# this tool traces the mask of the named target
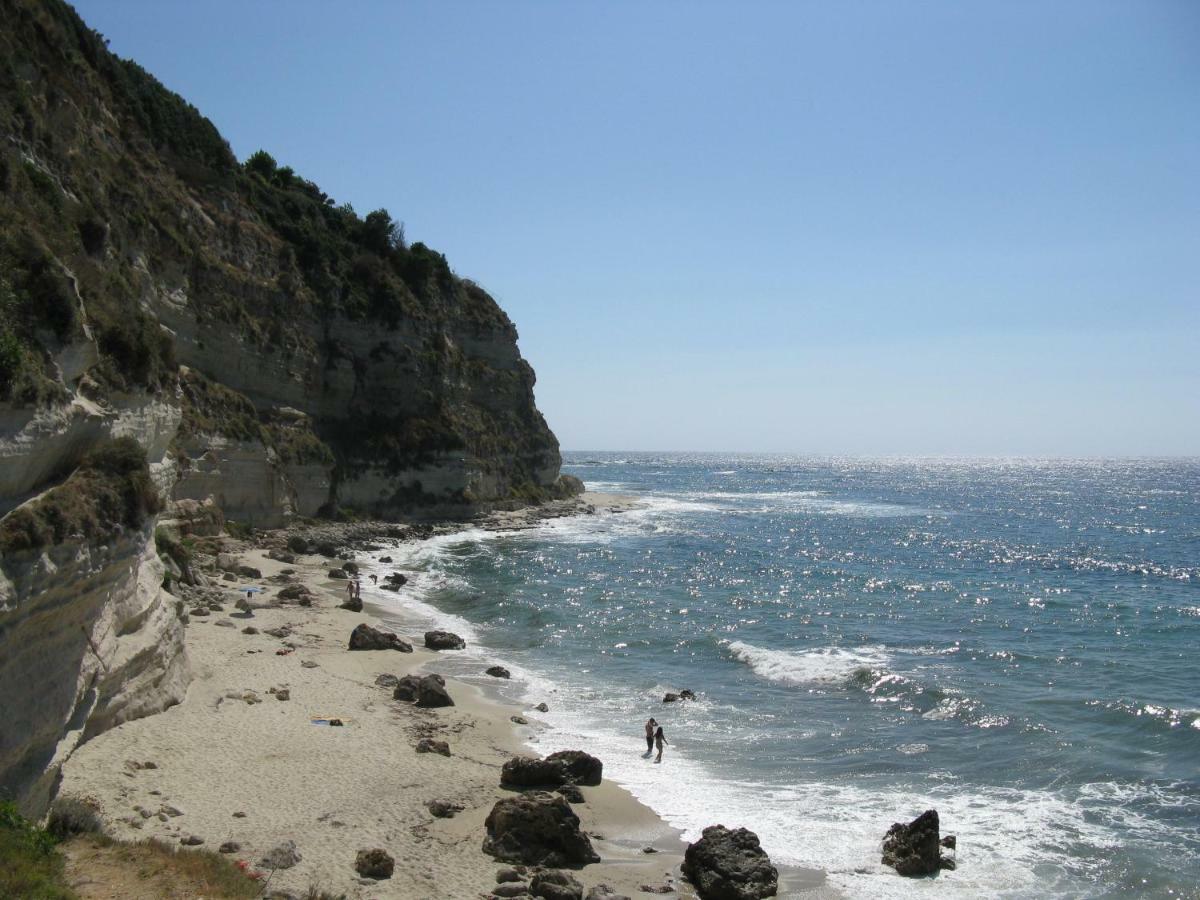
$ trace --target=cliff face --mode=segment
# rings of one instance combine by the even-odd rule
[[[410,245],[386,210],[360,216],[261,151],[240,165],[209,120],[135,64],[112,56],[104,41],[59,0],[0,0],[0,517],[0,721],[21,726],[0,728],[0,786],[33,797],[44,790],[44,765],[92,731],[174,701],[186,680],[172,598],[157,587],[163,576],[154,545],[154,513],[108,523],[102,502],[76,531],[60,529],[46,511],[47,490],[70,483],[91,451],[116,438],[133,437],[146,453],[149,475],[166,505],[200,502],[242,525],[275,526],[296,515],[454,516],[560,496],[572,489],[559,475],[558,444],[533,402],[534,372],[517,351],[515,326],[482,288],[453,274],[443,256],[419,243]]]

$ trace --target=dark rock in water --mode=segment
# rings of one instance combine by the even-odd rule
[[[408,582],[408,577],[401,573],[395,572],[385,576],[384,580],[392,583],[398,586],[402,586]]]
[[[277,597],[282,600],[298,600],[311,594],[309,588],[303,584],[291,584],[280,589],[277,594]]]
[[[572,804],[579,804],[585,802],[585,798],[579,787],[574,784],[564,784],[556,789],[556,793],[560,794]]]
[[[680,699],[677,693],[669,692],[664,695],[662,703],[670,703],[675,702]]]
[[[412,652],[412,646],[394,634],[376,629],[364,623],[355,627],[350,637],[349,650],[397,650],[401,652]]]
[[[409,701],[416,701],[420,682],[420,677],[412,674],[408,674],[398,679],[393,692],[393,699]]]
[[[348,579],[348,575],[344,570],[338,568],[328,570],[328,578],[335,580],[344,580]]]
[[[728,829],[721,825],[704,828],[701,839],[688,846],[682,866],[683,873],[695,887],[701,900],[756,900],[777,895],[778,873],[761,847],[756,834],[744,828]]]
[[[448,743],[444,741],[435,740],[430,738],[423,738],[418,743],[415,748],[416,753],[434,753],[449,757],[451,753]]]
[[[592,888],[585,897],[585,900],[632,900],[626,895],[621,895],[616,893],[611,887],[606,884],[601,884]]]
[[[540,759],[533,757],[513,757],[503,764],[501,772],[501,786],[522,788],[531,787],[558,787],[570,781],[565,765],[560,760]]]
[[[517,715],[512,715],[514,716],[510,716],[510,721],[518,725],[529,725],[528,720],[521,716]]]
[[[554,761],[563,765],[569,779],[576,784],[592,786],[599,785],[602,779],[603,764],[599,759],[583,751],[577,750],[568,750],[552,753],[547,757],[547,761]]]
[[[510,671],[503,667],[498,665],[496,666],[492,666],[485,670],[485,674],[496,678],[509,679],[511,675]]]
[[[457,813],[464,809],[463,805],[455,803],[451,801],[440,799],[429,800],[426,805],[431,815],[437,818],[452,818]]]
[[[686,689],[679,691],[679,700],[696,700],[696,695],[691,690]]]
[[[425,646],[430,649],[437,650],[459,650],[465,648],[466,642],[459,636],[450,632],[437,630],[426,632],[424,636]]]
[[[539,897],[545,900],[582,900],[583,886],[569,873],[554,869],[546,869],[534,874],[530,883],[531,891],[534,897]]]
[[[351,561],[352,562],[345,562],[341,568],[349,575],[357,575],[359,572],[359,568],[357,564]]]
[[[883,843],[882,863],[894,868],[901,876],[915,877],[933,874],[943,867],[943,860],[940,854],[940,828],[937,810],[928,810],[908,824],[894,823],[885,836]],[[946,868],[953,868],[953,861],[945,859]]]
[[[394,858],[384,850],[376,848],[376,849],[358,851],[354,867],[360,876],[378,880],[391,878],[394,871]]]
[[[395,688],[399,683],[399,678],[393,674],[387,673],[382,673],[375,680],[375,685],[387,688]]]
[[[420,707],[431,708],[455,706],[453,702],[444,685],[444,679],[437,675],[427,675],[420,679],[417,689],[416,705]]]
[[[487,833],[483,843],[483,851],[502,861],[532,865],[561,866],[584,865],[600,861],[588,838],[579,828],[579,820],[564,798],[541,792],[531,792],[499,800],[495,805],[485,821]]]
[[[533,708],[536,710],[544,713],[549,711],[549,706],[544,702],[542,702]]]
[[[393,592],[399,592],[401,585],[394,583],[385,582],[378,585],[380,589],[381,589]]]
[[[297,849],[294,841],[288,840],[274,848],[262,857],[258,864],[260,868],[267,870],[286,869],[295,866],[302,858]]]
[[[385,563],[389,564],[393,562],[393,558],[390,556],[382,556],[378,559],[380,563]]]

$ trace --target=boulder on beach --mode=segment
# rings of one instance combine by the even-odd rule
[[[349,577],[345,571],[340,568],[328,570],[328,578],[335,580],[345,580]]]
[[[550,754],[546,759],[562,765],[570,781],[575,784],[591,786],[600,785],[602,778],[603,764],[599,759],[581,750],[565,750]]]
[[[399,683],[399,678],[393,674],[388,673],[384,673],[377,676],[374,682],[375,685],[387,688],[395,688]]]
[[[278,869],[287,869],[293,867],[302,859],[294,841],[287,840],[271,850],[260,859],[258,864],[260,868],[270,871]]]
[[[393,695],[393,699],[407,701],[416,701],[421,677],[411,674],[407,674],[398,679],[394,687]]]
[[[311,595],[310,589],[303,584],[289,584],[278,591],[277,596],[280,600],[299,600],[304,597]]]
[[[440,675],[430,674],[421,678],[417,686],[416,697],[416,705],[425,708],[433,708],[455,706],[454,702],[446,690],[444,680]]]
[[[501,771],[501,786],[519,788],[535,787],[557,787],[569,782],[569,777],[565,766],[561,761],[520,756],[508,759],[503,765]]]
[[[583,887],[570,873],[555,869],[547,869],[536,872],[533,876],[530,883],[532,895],[547,900],[582,900],[583,894]]]
[[[436,818],[451,818],[464,809],[464,805],[443,799],[435,799],[427,802],[426,805],[430,813]]]
[[[682,868],[684,874],[696,889],[701,900],[756,900],[777,895],[778,873],[761,847],[757,835],[745,828],[727,829],[722,824],[705,828],[700,839],[687,847]]]
[[[501,799],[496,803],[485,821],[486,833],[482,848],[484,852],[504,862],[551,866],[579,866],[600,861],[587,835],[580,830],[578,817],[562,797],[535,791]]]
[[[511,672],[502,666],[496,665],[490,667],[485,670],[485,674],[496,678],[509,679],[511,676]]]
[[[309,545],[307,540],[301,536],[293,535],[288,538],[287,542],[287,546],[290,551],[295,554],[307,554],[309,550]]]
[[[466,648],[466,641],[455,633],[439,630],[425,632],[424,637],[425,647],[434,650],[459,650]]]
[[[392,856],[382,849],[377,848],[358,851],[354,867],[360,876],[378,880],[391,878],[394,871],[394,860]]]
[[[349,650],[397,650],[401,652],[412,652],[412,646],[394,634],[376,629],[363,623],[355,627],[350,637],[349,644]]]
[[[939,817],[936,810],[928,810],[909,823],[896,823],[891,826],[884,838],[883,844],[882,863],[892,867],[901,875],[911,877],[930,875],[942,868],[954,868],[954,862],[949,859],[943,859],[940,853],[941,846]]]

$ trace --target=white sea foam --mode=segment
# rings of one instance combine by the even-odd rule
[[[542,718],[551,727],[530,737],[530,747],[540,754],[583,746],[604,760],[606,773],[694,841],[708,824],[744,825],[755,831],[771,856],[778,863],[827,869],[830,882],[854,897],[873,898],[1008,896],[1013,898],[1086,896],[1088,882],[1112,851],[1121,845],[1120,824],[1105,815],[1112,786],[1096,786],[1093,795],[1074,800],[1054,792],[966,786],[951,778],[913,786],[856,782],[799,784],[783,788],[720,778],[689,754],[698,739],[710,745],[714,737],[703,730],[704,709],[688,705],[656,712],[673,741],[660,766],[643,756],[640,725],[645,712],[644,697],[619,702],[602,695],[582,696],[573,688],[558,692],[551,682],[540,678],[530,687],[529,703],[558,694]],[[880,863],[879,845],[890,822],[911,819],[927,808],[938,808],[945,832],[958,834],[960,869],[950,877],[934,881],[901,879]],[[1147,841],[1160,834],[1157,823],[1143,819]],[[898,750],[917,754],[928,748],[916,744]],[[616,720],[629,723],[623,734],[612,730]],[[1141,798],[1137,787],[1123,789]]]
[[[884,668],[891,658],[882,646],[869,646],[856,648],[826,647],[797,651],[772,650],[757,647],[739,640],[727,643],[727,648],[735,658],[749,665],[756,674],[771,681],[795,685],[811,683],[834,683],[843,681],[863,670],[876,671]]]

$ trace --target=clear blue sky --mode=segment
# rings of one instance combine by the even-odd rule
[[[660,2],[190,2],[85,0],[76,7],[120,55],[133,57],[213,119],[241,159],[260,147],[362,212],[384,205],[418,239],[445,252],[455,270],[486,285],[518,324],[522,350],[538,372],[537,400],[566,448],[966,454],[1200,454],[1200,2]]]

